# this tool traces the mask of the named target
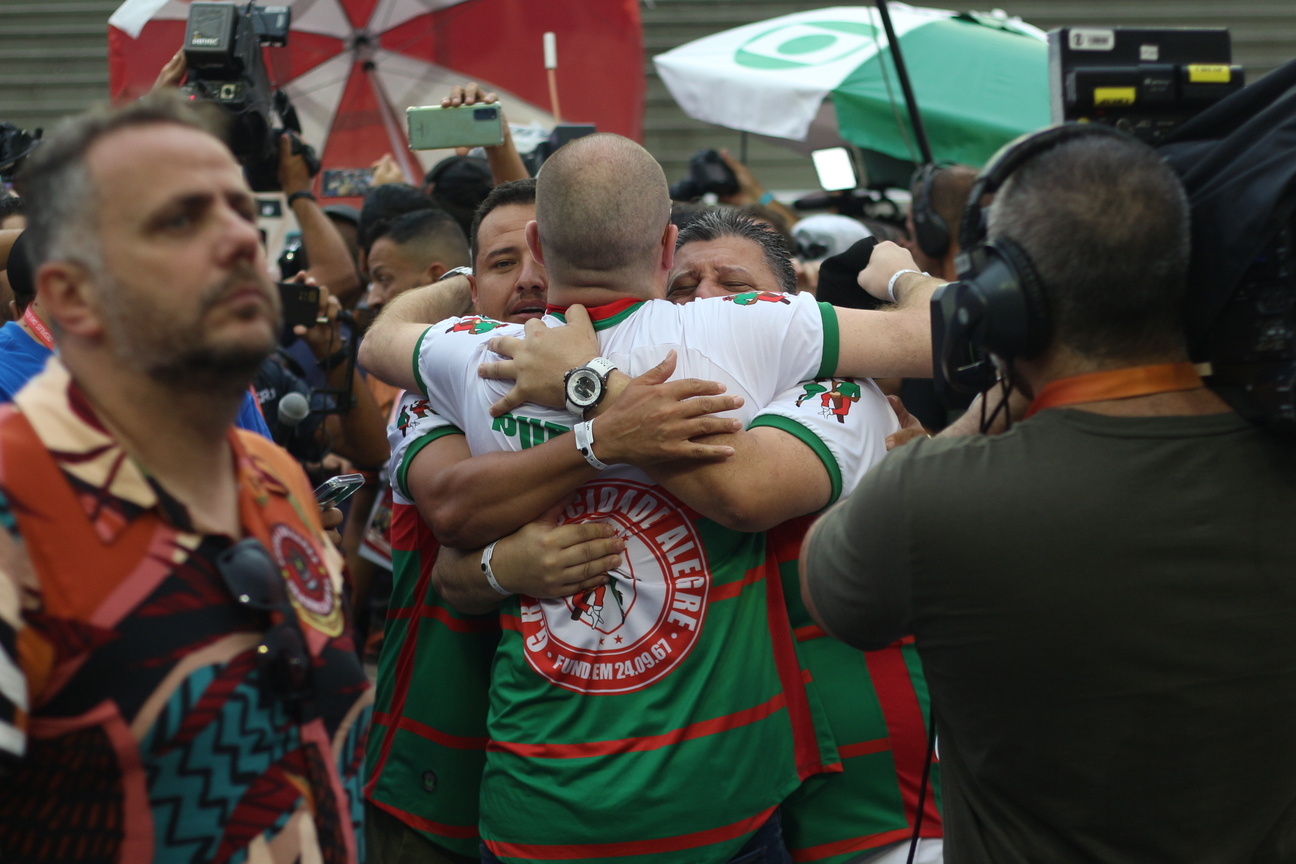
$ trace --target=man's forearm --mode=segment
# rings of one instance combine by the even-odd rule
[[[443,546],[438,552],[432,575],[433,586],[439,595],[454,608],[465,614],[481,614],[494,610],[504,598],[486,582],[480,566],[482,548],[463,550]]]
[[[339,231],[316,202],[307,198],[299,198],[293,202],[292,209],[302,232],[302,242],[309,265],[308,273],[342,301],[344,306],[350,306],[358,296],[360,281],[355,265]]]
[[[577,451],[571,434],[564,434],[537,446],[518,452],[497,452],[466,458],[452,464],[436,460],[437,453],[418,454],[407,471],[406,482],[420,513],[442,545],[461,549],[479,547],[514,532],[597,475]]]
[[[431,285],[405,292],[390,303],[368,330],[360,347],[360,363],[370,373],[389,384],[408,390],[417,390],[413,364],[413,353],[420,337],[428,325],[466,313],[471,305],[471,291],[466,277],[456,276]]]
[[[672,462],[645,468],[646,473],[682,501],[706,517],[732,530],[747,532],[763,531],[790,519],[820,510],[830,501],[832,487],[826,468],[809,447],[791,435],[776,429],[764,427],[728,435],[708,436],[705,443],[724,443],[734,448],[736,454],[729,459],[710,463]]]
[[[897,304],[884,311],[837,309],[840,344],[836,376],[883,378],[931,378],[933,373],[932,362],[930,300],[935,290],[943,284],[941,280],[915,273],[901,274],[896,285]]]

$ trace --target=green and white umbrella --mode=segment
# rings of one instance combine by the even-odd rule
[[[681,108],[693,118],[735,129],[811,145],[833,146],[837,136],[854,145],[900,159],[918,161],[902,93],[878,10],[868,5],[801,12],[725,31],[681,46],[653,58],[658,73]],[[892,1],[888,6],[935,159],[980,166],[1006,141],[1050,122],[1046,34],[1031,25],[1001,16],[920,8]]]

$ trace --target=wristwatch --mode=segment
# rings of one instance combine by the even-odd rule
[[[601,402],[607,390],[607,381],[610,373],[618,367],[605,358],[595,357],[582,366],[568,371],[564,377],[565,399],[566,410],[583,419],[586,413]]]

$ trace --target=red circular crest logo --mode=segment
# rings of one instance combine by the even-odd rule
[[[678,502],[661,489],[634,481],[595,481],[580,488],[580,499],[564,511],[562,524],[597,521],[613,524],[626,544],[622,565],[610,573],[611,582],[580,595],[558,599],[521,598],[521,625],[527,659],[534,670],[554,684],[582,693],[622,693],[641,689],[669,674],[689,654],[703,626],[710,575],[700,537]]]
[[[300,613],[318,628],[335,636],[333,630],[338,629],[333,620],[335,613],[340,611],[335,590],[326,566],[310,542],[294,529],[286,524],[278,523],[271,527],[270,536],[272,552],[281,568],[290,597]]]

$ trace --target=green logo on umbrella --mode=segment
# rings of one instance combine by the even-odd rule
[[[750,39],[736,50],[734,59],[737,64],[751,68],[767,70],[797,69],[828,64],[875,46],[876,27],[861,22],[821,21],[791,24],[764,32]]]

